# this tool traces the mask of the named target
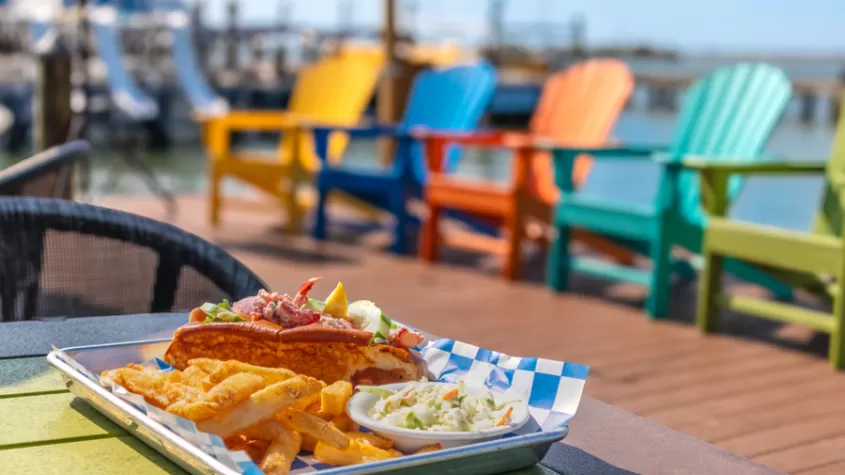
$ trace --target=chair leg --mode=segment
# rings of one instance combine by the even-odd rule
[[[717,330],[719,309],[719,298],[721,294],[722,278],[724,263],[724,258],[709,251],[705,248],[702,254],[704,261],[704,265],[701,271],[698,296],[696,322],[699,329],[702,333],[714,332]]]
[[[421,237],[419,251],[421,259],[427,262],[435,262],[438,258],[440,242],[440,233],[439,229],[442,210],[440,207],[431,204],[427,204],[428,218],[422,225],[420,237]]]
[[[318,187],[317,190],[318,196],[316,206],[314,212],[314,224],[312,230],[312,238],[319,240],[324,240],[326,237],[327,220],[326,209],[326,205],[329,194],[329,189]]]
[[[209,221],[213,227],[218,227],[220,223],[221,193],[221,177],[216,166],[213,162],[210,164],[209,197]]]
[[[653,264],[651,279],[650,291],[646,303],[646,312],[650,318],[664,318],[668,312],[671,269],[671,248],[670,241],[664,232],[651,244],[651,256]]]
[[[567,226],[563,226],[557,225],[557,237],[553,240],[547,260],[547,284],[553,291],[562,292],[568,290],[568,281],[571,268],[571,257],[569,253],[569,244],[571,237],[571,229]]]
[[[523,239],[525,235],[525,222],[521,213],[518,210],[505,217],[505,224],[509,235],[507,239],[507,251],[505,264],[503,270],[503,276],[508,280],[514,281],[518,279],[522,271],[521,260],[521,247]]]
[[[284,229],[286,233],[294,234],[299,231],[301,222],[301,215],[297,199],[297,189],[295,184],[291,184],[291,190],[284,194],[283,203],[287,219]]]
[[[698,272],[694,265],[690,262],[686,260],[674,260],[672,263],[672,270],[673,274],[677,275],[681,280],[689,282],[693,281],[696,279]]]
[[[830,338],[829,355],[830,364],[836,369],[842,369],[845,365],[845,281],[839,279],[833,307],[833,314],[835,323],[833,331]]]
[[[408,248],[408,229],[410,222],[410,218],[406,209],[403,190],[399,190],[391,194],[390,198],[390,209],[395,218],[394,237],[394,241],[391,247],[391,251],[396,254],[403,254],[407,252]]]

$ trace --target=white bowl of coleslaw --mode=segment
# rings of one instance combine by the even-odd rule
[[[522,427],[530,418],[528,407],[515,393],[494,391],[484,387],[466,385],[460,380],[457,384],[421,381],[380,386],[359,386],[358,391],[348,402],[347,413],[353,421],[381,436],[393,440],[396,449],[408,454],[439,443],[442,448],[448,448],[497,439]]]

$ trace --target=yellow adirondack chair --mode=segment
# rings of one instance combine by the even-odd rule
[[[206,119],[206,142],[210,157],[209,172],[210,221],[215,227],[219,224],[223,198],[221,191],[221,183],[225,176],[241,180],[277,199],[287,214],[286,230],[295,232],[299,227],[304,208],[309,206],[311,202],[298,198],[297,193],[301,186],[310,182],[312,174],[320,164],[314,152],[311,134],[302,125],[320,123],[347,126],[358,124],[373,92],[383,62],[355,54],[345,54],[327,58],[305,68],[299,74],[287,111],[232,111],[224,116]],[[230,136],[233,131],[283,131],[275,157],[249,151],[235,152],[231,149]],[[329,153],[330,159],[339,160],[348,142],[348,137],[336,133],[331,139]],[[377,213],[374,209],[349,197],[339,197],[368,213]]]

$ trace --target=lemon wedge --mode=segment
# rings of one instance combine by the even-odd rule
[[[348,301],[343,284],[339,281],[337,285],[326,300],[324,310],[323,308],[323,313],[337,318],[345,318],[348,310]]]

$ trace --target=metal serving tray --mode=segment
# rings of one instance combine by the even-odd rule
[[[365,464],[319,470],[319,474],[362,474],[379,473],[412,474],[448,473],[478,475],[501,473],[530,467],[540,462],[553,443],[561,440],[568,434],[568,427],[556,431],[540,432],[450,449]],[[215,474],[234,475],[242,472],[221,462],[115,395],[110,390],[93,381],[78,369],[63,361],[55,350],[48,355],[48,362],[61,372],[69,390],[104,415],[189,472],[199,474]],[[62,351],[90,372],[98,374],[105,370],[124,366],[129,363],[142,363],[163,355],[171,340],[163,339],[65,348]]]

